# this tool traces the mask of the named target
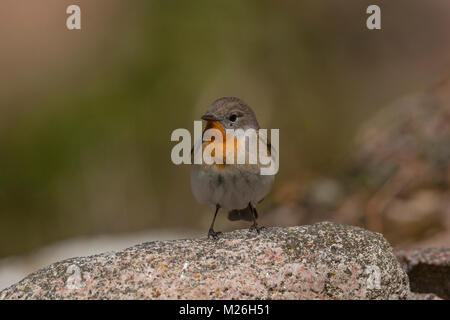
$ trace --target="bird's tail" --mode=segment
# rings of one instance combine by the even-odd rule
[[[253,221],[253,217],[252,212],[250,207],[246,207],[246,208],[238,210],[233,210],[228,212],[228,219],[232,221],[242,220],[247,221]],[[257,212],[255,210],[255,216],[257,219],[258,215]]]

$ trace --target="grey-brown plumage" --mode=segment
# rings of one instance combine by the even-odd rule
[[[193,165],[191,172],[191,184],[194,196],[198,201],[215,207],[214,217],[207,236],[216,238],[219,233],[213,230],[215,219],[220,208],[229,212],[228,217],[231,221],[240,220],[254,221],[250,229],[258,231],[262,228],[257,225],[256,220],[258,216],[255,205],[260,202],[270,190],[274,179],[274,175],[260,175],[261,163],[252,164],[248,163],[241,164],[237,163],[224,165],[206,164]],[[235,97],[225,97],[215,100],[206,113],[201,118],[207,122],[206,128],[217,128],[225,133],[226,129],[241,129],[245,131],[249,129],[255,130],[258,136],[259,125],[254,112],[244,101]],[[205,147],[212,142],[208,140],[202,142]],[[250,152],[247,145],[245,153]],[[268,141],[263,141],[265,145]]]
[[[214,120],[220,122],[225,129],[235,129],[239,128],[245,130],[251,128],[257,130],[260,128],[254,112],[243,100],[235,97],[224,97],[218,99],[212,103],[206,114],[201,118],[205,120]],[[235,122],[230,120],[235,119]]]
[[[231,221],[236,221],[240,220],[249,221],[253,221],[253,215],[252,211],[250,207],[245,208],[240,210],[233,210],[228,212],[228,219]],[[254,211],[256,220],[258,218],[258,214],[256,210]]]

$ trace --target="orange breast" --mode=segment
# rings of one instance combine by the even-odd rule
[[[226,147],[228,139],[233,139],[233,136],[227,137],[226,132],[222,126],[218,121],[208,121],[206,127],[205,126],[205,131],[212,128],[220,131],[223,137],[222,141],[216,141],[215,142],[214,137],[209,141],[205,141],[203,144],[202,149],[204,150],[206,146],[207,146],[212,143],[214,143],[214,149],[210,155],[215,156],[215,149],[220,148],[222,148],[223,162],[225,164],[215,164],[218,168],[222,169],[225,167],[226,157]],[[238,140],[234,139],[234,154],[236,158],[237,152],[237,141]]]

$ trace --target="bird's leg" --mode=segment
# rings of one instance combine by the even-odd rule
[[[220,206],[218,205],[216,205],[216,209],[213,220],[209,229],[208,234],[208,240],[211,236],[213,239],[217,239],[218,235],[222,233],[223,232],[215,232],[213,229],[216,217],[220,208]]]
[[[256,230],[259,235],[261,229],[265,229],[264,228],[263,226],[258,226],[257,222],[256,221],[257,212],[255,207],[253,207],[251,203],[249,203],[249,207],[252,214],[253,222],[249,229],[251,231]]]

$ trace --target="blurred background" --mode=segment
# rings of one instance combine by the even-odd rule
[[[326,220],[361,226],[382,233],[397,248],[450,246],[450,2],[446,0],[348,1],[231,1],[19,0],[1,0],[0,9],[0,289],[19,280],[28,273],[55,261],[74,256],[119,249],[144,241],[205,235],[212,217],[211,209],[196,203],[190,191],[189,166],[174,166],[170,159],[172,130],[183,127],[193,132],[193,124],[217,97],[239,96],[254,109],[263,128],[280,128],[280,169],[272,192],[260,207],[261,223],[267,225],[300,225]],[[72,4],[80,5],[82,30],[69,31],[66,27],[66,8]],[[371,3],[381,6],[381,30],[366,29],[366,9]],[[226,214],[218,216],[217,229],[225,231],[248,226],[226,220]]]

